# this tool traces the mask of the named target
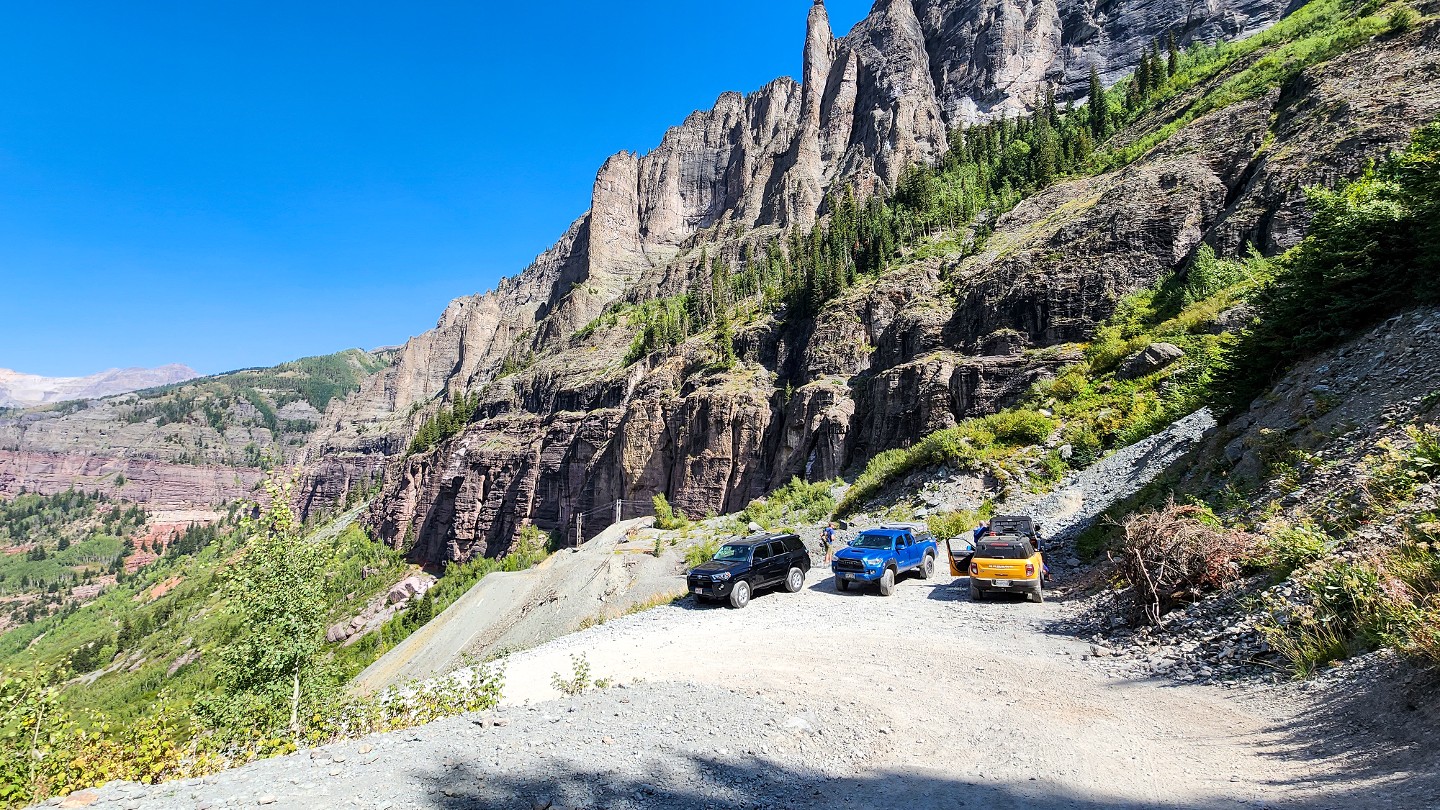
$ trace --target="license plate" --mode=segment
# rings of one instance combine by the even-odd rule
[[[855,578],[855,574],[845,574],[844,577],[845,580],[849,580],[853,581]]]
[[[698,595],[703,593],[704,589],[699,587],[692,588],[694,594]]]
[[[995,587],[1011,587],[1013,581],[1009,580],[995,580]]]

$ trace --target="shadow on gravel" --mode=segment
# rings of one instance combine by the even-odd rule
[[[1340,786],[1371,780],[1387,786],[1388,800],[1382,801],[1364,791],[1351,791],[1347,809],[1377,806],[1440,807],[1440,682],[1440,674],[1419,672],[1405,665],[1397,671],[1381,674],[1365,682],[1339,686],[1327,685],[1296,718],[1271,729],[1279,739],[1264,755],[1278,759],[1316,765],[1310,784]]]
[[[1157,810],[1153,800],[1071,795],[1043,780],[1018,784],[987,784],[984,780],[940,779],[908,773],[881,773],[857,779],[830,780],[811,772],[779,768],[767,761],[723,762],[697,757],[678,763],[670,760],[665,773],[647,774],[639,761],[628,773],[599,773],[559,764],[547,764],[548,774],[542,778],[513,775],[481,777],[464,766],[447,772],[443,779],[421,778],[422,783],[436,790],[422,806],[443,810],[485,810],[606,808],[610,810],[670,809],[747,810],[754,808],[802,808],[841,807],[880,810],[956,810],[1016,810]],[[1263,806],[1228,796],[1165,804],[1166,810],[1229,810]],[[1319,806],[1286,805],[1286,809],[1319,810]]]
[[[807,589],[814,592],[843,597],[862,597],[867,596],[872,597],[877,596],[875,586],[867,583],[852,584],[848,591],[840,591],[837,586],[835,578],[831,575],[817,581],[813,584],[807,586]]]
[[[829,575],[807,586],[807,589],[814,592],[845,597],[878,597],[878,586],[872,582],[856,582],[851,584],[848,590],[842,591],[838,589],[834,575]],[[897,588],[921,587],[930,588],[937,586],[937,580],[926,581],[919,578],[918,574],[910,572],[901,575],[896,584]]]

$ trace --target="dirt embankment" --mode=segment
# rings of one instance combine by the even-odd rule
[[[648,528],[653,517],[619,523],[579,548],[560,551],[535,568],[522,572],[490,574],[432,621],[362,672],[353,683],[357,693],[369,694],[410,681],[431,678],[457,668],[467,660],[484,660],[509,651],[527,649],[574,631],[589,619],[617,615],[633,604],[685,591],[675,549],[657,558],[646,552],[655,545]]]

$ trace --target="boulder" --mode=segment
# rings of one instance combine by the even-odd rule
[[[405,579],[395,585],[388,591],[387,600],[391,605],[403,604],[421,596],[433,586],[434,580],[427,577],[413,576]]]
[[[1126,359],[1122,364],[1117,375],[1123,379],[1138,379],[1159,372],[1185,357],[1184,351],[1170,343],[1153,343],[1143,350]]]

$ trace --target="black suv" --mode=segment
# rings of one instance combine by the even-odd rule
[[[811,564],[810,555],[796,534],[765,534],[728,542],[720,548],[713,559],[691,570],[687,578],[688,589],[700,601],[727,600],[732,607],[743,608],[748,604],[754,591],[780,583],[788,592],[795,593],[802,589]]]

